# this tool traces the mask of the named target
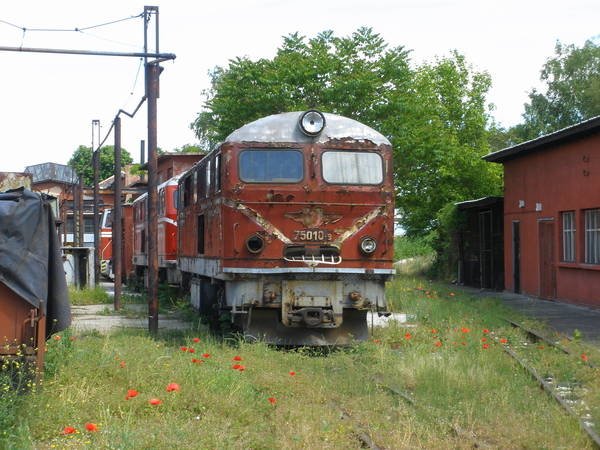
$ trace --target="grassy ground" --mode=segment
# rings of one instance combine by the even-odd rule
[[[191,332],[163,334],[153,340],[143,331],[128,331],[106,336],[90,334],[74,336],[67,332],[49,341],[45,382],[30,395],[12,396],[12,390],[1,395],[14,402],[0,409],[0,447],[19,449],[80,448],[143,449],[181,448],[190,449],[361,448],[358,436],[367,432],[380,447],[399,449],[428,448],[473,448],[474,442],[494,448],[593,448],[574,420],[569,418],[502,350],[498,340],[516,341],[519,337],[502,319],[510,313],[492,299],[478,299],[423,280],[398,277],[387,289],[392,308],[412,315],[411,323],[377,330],[369,341],[348,349],[328,350],[319,353],[305,349],[284,351],[260,344],[216,340],[198,326]],[[591,405],[600,405],[597,371],[583,366],[577,358],[564,368],[574,378],[588,382]],[[595,351],[581,347],[591,361],[598,358]],[[398,392],[409,397],[414,403],[407,402]]]

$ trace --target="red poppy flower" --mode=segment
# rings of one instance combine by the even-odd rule
[[[382,343],[381,342],[381,340],[379,339],[375,339],[374,338],[373,343],[378,344]]]
[[[197,343],[201,341],[201,339],[197,337],[195,337],[191,340],[193,340],[193,342]]]
[[[501,338],[500,341],[500,343],[505,344],[509,343],[507,342],[509,341],[505,338]]]
[[[67,426],[63,428],[62,434],[65,435],[73,434],[77,432],[77,431],[74,427],[68,426]]]
[[[180,390],[180,386],[176,383],[169,383],[171,384],[167,385],[166,390],[168,392],[178,391]]]
[[[462,327],[461,330],[462,333],[469,333],[471,330],[470,329],[466,327]]]
[[[194,348],[190,348],[189,347],[188,352],[193,354],[195,353],[195,349]]]
[[[487,340],[487,338],[483,337],[482,339],[481,337],[481,342],[486,342]]]
[[[431,328],[431,333],[433,334],[437,334],[438,332],[438,330],[434,328],[432,330]]]
[[[54,334],[53,339],[57,341],[61,340],[61,336],[59,335],[55,335]]]
[[[408,340],[412,338],[412,337],[411,333],[407,332],[404,336],[406,340],[407,339]]]
[[[187,352],[188,348],[189,347],[184,346],[181,346],[180,349],[181,351],[186,352]]]
[[[540,345],[537,347],[539,350],[543,350],[545,347],[542,345]]]
[[[151,398],[149,401],[150,405],[157,406],[155,405],[159,405],[163,402],[159,399],[155,398]]]
[[[233,361],[242,361],[242,357],[240,356],[234,356],[233,359]]]
[[[241,372],[243,372],[245,370],[245,366],[243,365],[239,365],[238,369],[237,370]]]
[[[274,397],[270,397],[266,400],[268,400],[270,404],[275,405],[276,403],[276,399]]]
[[[582,353],[581,356],[582,361],[587,362],[589,358],[588,357],[585,353]]]
[[[482,345],[483,349],[487,349],[489,348],[489,344],[486,343]]]
[[[483,329],[482,331],[484,334],[488,334],[489,333],[489,329],[485,328],[487,329]]]
[[[129,389],[127,392],[126,399],[127,400],[135,397],[139,394],[137,390],[133,389]]]
[[[438,341],[435,342],[434,345],[439,348],[440,347],[442,346],[442,342],[438,340]]]
[[[85,424],[85,426],[86,430],[90,432],[95,432],[99,431],[99,427],[95,424],[93,423],[89,423],[89,422]]]
[[[198,364],[203,363],[203,360],[198,359],[196,358],[192,358],[192,363]]]
[[[204,358],[209,358],[211,355],[208,353],[203,353],[202,356]]]
[[[291,376],[295,376],[296,374],[296,372],[294,371],[289,371],[289,375]]]
[[[242,366],[239,364],[234,364],[233,366],[232,364],[232,369],[237,370]]]
[[[126,366],[126,362],[125,361],[121,361],[120,363],[120,367],[123,368],[127,367]]]

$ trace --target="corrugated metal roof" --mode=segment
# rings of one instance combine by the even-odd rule
[[[48,163],[44,163],[25,167],[25,172],[32,174],[33,179],[33,183],[37,183],[45,181],[55,181],[70,184],[77,184],[79,180],[78,176],[74,169],[68,166],[50,162]]]
[[[570,140],[583,137],[587,135],[600,132],[600,115],[580,123],[541,137],[483,156],[483,159],[489,162],[495,162],[499,163],[534,152],[546,149],[550,146],[555,145]]]
[[[299,117],[304,112],[289,112],[265,117],[245,125],[233,132],[226,138],[225,142],[264,142],[323,143],[333,140],[369,141],[377,145],[385,144],[391,145],[388,139],[380,133],[361,123],[352,119],[333,114],[324,113],[326,124],[325,129],[315,138],[307,136],[300,131],[298,124]]]

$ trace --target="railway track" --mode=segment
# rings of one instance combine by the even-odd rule
[[[574,357],[573,352],[559,343],[543,334],[528,328],[517,322],[510,320],[506,320],[509,324],[523,333],[524,340],[510,345],[506,343],[501,344],[504,351],[529,373],[548,394],[571,416],[576,420],[598,449],[600,446],[600,438],[591,414],[585,402],[585,387],[575,380],[571,380],[567,382],[556,379],[553,375],[549,374],[542,376],[523,354],[529,352],[531,348],[530,342],[538,343],[542,342],[555,349],[566,357]],[[588,361],[582,362],[590,368],[598,368],[595,364]]]

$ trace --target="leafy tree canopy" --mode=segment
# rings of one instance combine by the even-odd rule
[[[83,179],[86,186],[93,186],[93,174],[92,149],[86,146],[80,145],[68,161],[68,165],[74,169]],[[102,180],[114,175],[114,146],[105,146],[100,149],[100,172],[99,179]],[[121,165],[130,164],[134,161],[127,150],[121,148]]]
[[[546,86],[546,91],[542,93],[534,89],[529,93],[529,103],[525,103],[525,111],[523,115],[524,123],[516,126],[512,131],[518,140],[522,141],[539,137],[580,122],[600,114],[600,47],[589,39],[581,48],[556,42],[554,57],[548,59],[541,71],[540,79]]]
[[[203,145],[209,148],[244,124],[270,114],[313,108],[353,118],[378,130],[388,137],[394,146],[395,162],[396,205],[400,212],[400,223],[409,235],[424,235],[436,227],[436,215],[446,203],[500,193],[499,166],[483,162],[480,157],[490,152],[485,128],[488,116],[485,97],[490,86],[490,77],[485,73],[474,73],[462,56],[455,52],[449,57],[415,68],[411,67],[408,51],[401,47],[390,48],[381,37],[369,28],[361,28],[348,37],[338,37],[328,30],[308,39],[295,33],[285,37],[274,58],[255,61],[245,58],[236,58],[225,68],[218,67],[213,70],[211,87],[205,94],[207,99],[203,109],[191,125]]]

